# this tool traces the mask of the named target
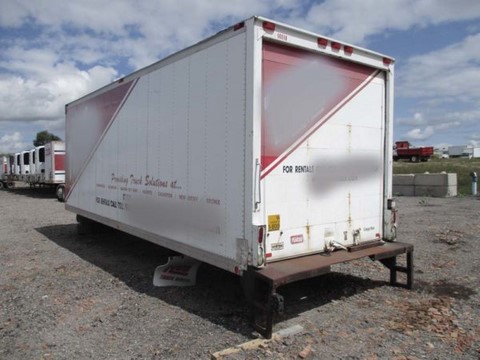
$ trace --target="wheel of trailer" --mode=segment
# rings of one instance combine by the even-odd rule
[[[4,183],[5,182],[0,181],[0,190],[4,189],[6,186]]]
[[[417,162],[418,161],[417,156],[412,156],[411,158],[411,162]]]
[[[64,193],[65,187],[62,183],[61,185],[58,185],[56,189],[56,194],[58,201],[63,202],[64,202]]]

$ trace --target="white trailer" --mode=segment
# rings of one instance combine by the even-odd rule
[[[52,186],[56,187],[56,195],[59,201],[64,201],[65,169],[65,145],[63,141],[54,141],[44,145],[18,153],[9,155],[9,171],[0,177],[1,184],[1,188],[15,187],[15,181],[21,181],[28,184],[32,187],[41,186]]]
[[[17,177],[21,176],[20,175],[20,167],[21,153],[15,153],[14,156],[15,156],[14,167],[14,175]]]
[[[56,195],[58,200],[64,202],[65,174],[65,143],[62,141],[53,141],[44,145],[44,147],[39,147],[38,166],[36,174],[38,178],[38,184],[45,186],[56,186]]]
[[[5,186],[5,182],[7,178],[10,173],[9,157],[7,156],[0,156],[0,189],[3,189]]]
[[[37,182],[40,182],[43,177],[44,177],[45,169],[45,146],[39,146],[35,148],[36,152],[35,165],[35,178]]]
[[[16,157],[13,153],[8,155],[0,156],[0,189],[6,188],[10,185],[14,178],[14,174],[16,166],[15,163]]]
[[[30,174],[30,152],[28,151],[24,151],[20,153],[20,180],[25,181],[27,181],[28,174]]]
[[[255,327],[266,336],[271,336],[273,308],[282,302],[276,288],[286,283],[326,272],[331,264],[367,256],[384,262],[391,270],[391,283],[396,284],[396,271],[408,272],[408,287],[412,284],[412,246],[393,242],[396,237],[395,211],[392,190],[393,58],[260,17],[254,17],[66,105],[66,208],[78,215],[79,221],[97,221],[243,276],[249,297],[255,305]],[[408,253],[408,266],[404,269],[391,265],[399,254]],[[318,256],[323,252],[332,252],[332,257]]]
[[[36,163],[36,149],[34,148],[30,150],[29,151],[29,163],[30,161],[29,168],[29,172],[30,176],[28,178],[34,181],[35,180],[36,168],[35,161]]]
[[[9,174],[10,170],[9,161],[9,157],[7,156],[1,156],[0,159],[0,178],[2,178]]]

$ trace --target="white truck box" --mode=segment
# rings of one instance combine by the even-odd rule
[[[459,157],[463,156],[466,150],[466,146],[450,146],[448,149],[449,158],[450,157]]]
[[[8,156],[1,156],[0,159],[0,178],[2,178],[9,174],[10,170],[9,169],[9,160]]]
[[[66,208],[77,214],[81,222],[96,221],[134,235],[243,276],[246,293],[260,298],[247,297],[254,308],[254,327],[267,337],[271,336],[273,308],[282,308],[276,288],[289,282],[325,273],[333,264],[367,256],[384,264],[391,272],[390,282],[398,286],[396,272],[407,272],[407,287],[411,288],[413,280],[413,247],[409,244],[391,243],[396,237],[396,212],[392,195],[393,58],[260,17],[253,17],[207,39],[66,105]],[[407,267],[395,267],[396,256],[407,253]],[[317,255],[338,249],[329,257]]]
[[[29,163],[30,163],[29,167],[30,181],[32,181],[34,180],[34,176],[36,173],[36,149],[34,148],[30,150],[29,151]]]
[[[37,147],[36,148],[36,153],[37,155],[35,161],[35,172],[38,176],[39,175],[43,174],[45,171],[45,165],[44,167],[45,159],[45,146],[39,146]]]
[[[395,240],[395,226],[391,207],[392,159],[393,60],[388,57],[270,20],[254,17],[66,105],[66,208],[82,216],[124,231],[230,271],[240,273],[249,266],[262,267],[272,262],[380,240]]]
[[[480,147],[474,147],[472,151],[472,157],[475,158],[479,158],[480,156]]]
[[[24,151],[20,153],[20,174],[23,180],[24,176],[29,173],[29,151]]]
[[[65,143],[62,141],[53,141],[44,145],[44,157],[43,170],[40,162],[41,183],[53,185],[56,184],[61,184],[65,183]]]
[[[20,163],[21,153],[15,153],[14,156],[15,161],[14,162],[14,174],[15,176],[19,176],[20,174]]]

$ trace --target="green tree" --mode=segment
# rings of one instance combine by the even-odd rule
[[[33,145],[36,146],[40,146],[52,141],[61,141],[62,139],[54,134],[50,133],[46,130],[39,132],[36,134],[36,138],[37,139],[33,140]]]

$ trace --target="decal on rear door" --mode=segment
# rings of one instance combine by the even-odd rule
[[[296,48],[265,42],[263,46],[263,81],[262,138],[261,157],[263,178],[269,173],[307,138],[332,116],[335,112],[349,101],[378,74],[378,71],[366,66],[320,55]]]

